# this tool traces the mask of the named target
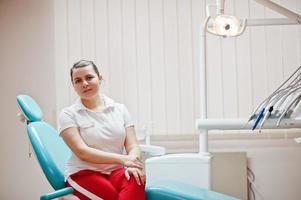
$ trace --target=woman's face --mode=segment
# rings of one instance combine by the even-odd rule
[[[78,95],[83,99],[89,99],[95,96],[96,95],[98,95],[99,90],[100,80],[98,76],[91,65],[85,67],[73,69],[73,81],[72,79],[73,86]]]

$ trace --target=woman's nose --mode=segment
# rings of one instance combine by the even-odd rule
[[[85,79],[83,82],[83,87],[89,86],[88,85],[88,83]]]

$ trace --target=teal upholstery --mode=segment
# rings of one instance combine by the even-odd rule
[[[64,165],[71,155],[71,151],[67,146],[54,128],[42,120],[43,114],[38,104],[30,97],[26,95],[18,95],[17,100],[18,104],[27,119],[27,132],[37,158],[44,174],[55,191],[45,194],[40,197],[40,200],[48,200],[57,198],[68,194],[72,194],[74,190],[70,187],[66,187],[64,180],[63,169]],[[235,198],[214,192],[191,185],[171,180],[165,180],[157,183],[151,186],[147,186],[146,191],[147,200],[197,200],[238,200]]]
[[[28,125],[27,128],[28,135],[38,160],[45,175],[50,183],[54,189],[61,189],[65,187],[63,171],[63,168],[68,158],[70,157],[71,153],[70,149],[66,146],[64,142],[60,137],[55,129],[45,122],[41,121],[37,122],[33,122]]]
[[[43,114],[41,109],[39,106],[30,96],[26,95],[19,95],[18,94],[17,99],[18,104],[27,120],[30,122],[38,121],[42,120]]]
[[[54,128],[47,123],[42,120],[43,113],[41,109],[37,103],[29,96],[25,95],[17,95],[17,101],[20,108],[27,120],[27,133],[37,158],[42,169],[46,177],[50,184],[56,191],[50,193],[44,194],[39,198],[42,200],[47,200],[57,198],[69,194],[73,194],[73,188],[69,187],[66,187],[64,179],[63,170],[65,164],[71,155],[71,150],[67,146]]]
[[[147,187],[146,190],[147,199],[164,200],[240,200],[238,199],[230,196],[215,192],[205,189],[189,184],[173,180],[164,180],[156,182],[151,186]]]

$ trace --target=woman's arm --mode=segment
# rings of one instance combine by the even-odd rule
[[[136,136],[134,126],[130,126],[126,128],[126,133],[125,146],[126,152],[127,150],[128,155],[132,155],[137,157],[140,161],[141,159],[141,150],[138,142]]]
[[[132,155],[141,160],[141,150],[138,142],[136,136],[134,126],[130,126],[126,128],[126,132],[125,147],[128,154],[128,155]],[[146,182],[146,178],[144,169],[142,168],[139,169],[134,167],[127,167],[125,171],[125,176],[128,180],[130,179],[130,175],[133,175],[138,185],[144,185]]]
[[[61,134],[65,142],[69,147],[81,160],[93,163],[100,164],[121,164],[128,167],[134,167],[141,168],[143,167],[141,163],[137,157],[133,155],[125,155],[113,153],[111,153],[103,151],[93,148],[89,147],[83,140],[79,133],[79,132],[78,128],[72,127],[64,130]]]

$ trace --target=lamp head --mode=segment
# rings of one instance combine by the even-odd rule
[[[215,17],[215,19],[214,19],[210,16],[208,16],[206,22],[205,26],[207,31],[215,35],[227,37],[232,37],[240,35],[244,32],[246,25],[246,20],[242,21],[244,22],[242,24],[239,19],[237,17],[229,15],[220,14]],[[211,18],[212,23],[209,26],[209,22]]]
[[[240,26],[240,21],[236,18],[238,17],[227,15],[218,15],[215,19],[213,23],[213,27],[218,35],[227,36],[234,36],[239,32]]]

